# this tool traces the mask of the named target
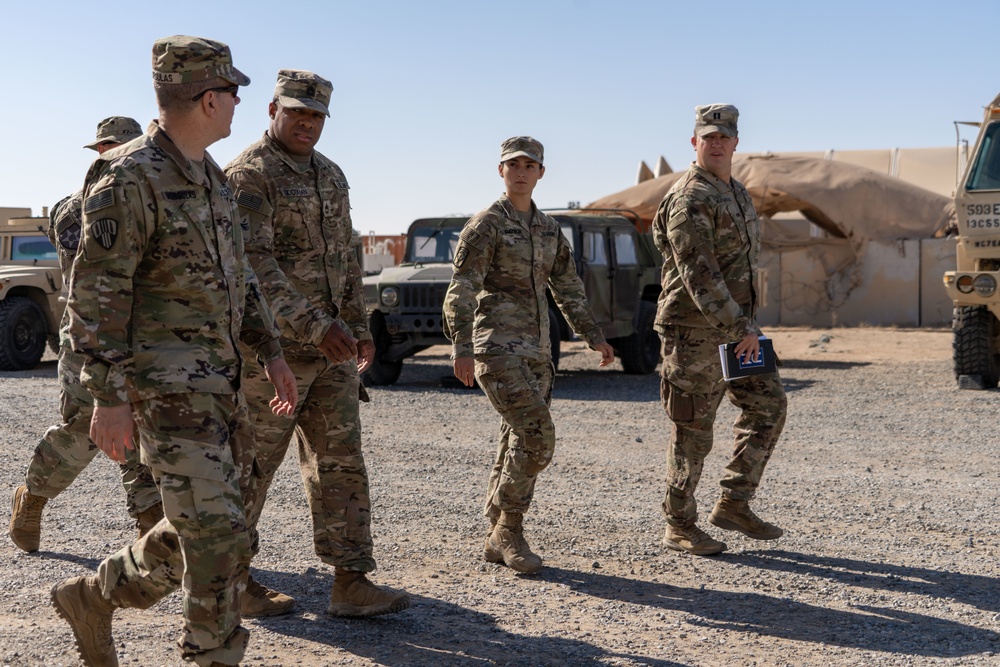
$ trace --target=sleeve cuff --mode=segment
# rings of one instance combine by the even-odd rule
[[[453,344],[453,349],[452,358],[453,360],[461,358],[474,358],[474,347],[471,342],[469,343],[457,343]]]
[[[273,339],[259,345],[256,349],[258,363],[259,362],[263,367],[271,362],[283,357],[281,346],[277,339]]]

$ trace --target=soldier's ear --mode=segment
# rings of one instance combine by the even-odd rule
[[[275,117],[277,109],[277,104],[273,101],[268,104],[268,114],[272,121]]]
[[[545,171],[545,167],[540,165],[539,170],[539,179],[541,179],[544,175]]]

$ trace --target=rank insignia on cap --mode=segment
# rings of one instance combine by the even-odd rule
[[[91,213],[111,206],[114,202],[114,194],[113,189],[109,187],[86,198],[84,205],[84,213]]]
[[[265,200],[259,196],[243,190],[237,190],[237,202],[238,206],[252,210],[257,212],[261,212]]]
[[[110,218],[104,218],[94,222],[90,226],[90,233],[96,242],[106,250],[110,250],[115,244],[118,232],[118,222]]]
[[[75,253],[79,245],[81,233],[81,225],[75,222],[59,232],[59,243],[66,249]]]

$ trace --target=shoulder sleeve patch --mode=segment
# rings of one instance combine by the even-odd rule
[[[112,206],[115,202],[113,187],[108,187],[86,198],[84,205],[84,212],[88,214]]]
[[[239,207],[248,209],[259,213],[263,210],[264,201],[263,197],[244,190],[237,190],[237,203]]]

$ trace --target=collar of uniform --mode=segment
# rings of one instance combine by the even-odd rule
[[[159,126],[158,121],[154,119],[148,127],[147,132],[153,142],[173,160],[178,168],[188,181],[201,187],[205,187],[198,177],[196,172],[192,167],[191,162],[180,150],[165,131]],[[219,182],[226,182],[224,174],[219,166],[206,150],[204,154],[205,172],[209,175],[210,179]]]
[[[313,155],[310,159],[309,167],[303,168],[299,162],[292,157],[275,141],[265,131],[263,139],[265,145],[273,152],[296,173],[304,173],[314,166],[315,158],[315,150],[313,150]]]
[[[505,193],[498,199],[498,203],[508,218],[521,224],[521,219],[519,214]],[[532,223],[534,220],[534,215],[537,209],[532,199],[531,205],[532,209]]]
[[[732,176],[729,183],[724,181],[708,170],[701,167],[693,161],[691,165],[691,170],[694,175],[707,181],[721,192],[731,192],[735,189],[732,184]]]

